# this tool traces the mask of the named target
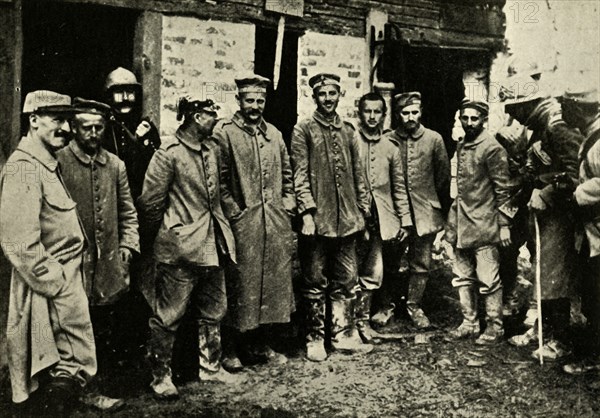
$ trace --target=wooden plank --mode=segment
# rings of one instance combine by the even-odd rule
[[[160,95],[151,93],[160,91],[161,87],[161,74],[162,68],[161,64],[162,50],[162,20],[163,16],[161,13],[146,11],[141,14],[137,21],[134,42],[134,72],[139,75],[142,86],[143,96],[143,114],[151,119],[156,126],[160,126]]]

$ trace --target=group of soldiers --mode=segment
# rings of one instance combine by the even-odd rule
[[[474,338],[477,345],[494,346],[503,341],[503,283],[510,294],[513,286],[502,270],[515,261],[523,243],[536,243],[540,266],[547,341],[534,355],[557,359],[567,350],[559,346],[569,313],[569,285],[573,283],[573,262],[579,258],[585,267],[587,315],[595,344],[585,362],[565,365],[565,372],[578,373],[599,369],[600,297],[598,255],[600,251],[600,124],[597,91],[566,92],[560,99],[512,92],[504,108],[511,117],[495,137],[485,129],[489,108],[487,101],[464,98],[458,114],[464,133],[457,145],[456,197],[450,201],[451,164],[442,136],[422,125],[422,98],[420,92],[404,92],[393,97],[399,127],[392,131],[382,129],[388,108],[382,95],[369,92],[359,100],[357,126],[336,113],[342,92],[339,75],[322,73],[309,78],[317,110],[294,127],[289,153],[280,130],[263,118],[270,79],[252,74],[236,78],[238,111],[229,119],[218,121],[219,106],[211,100],[183,96],[177,104],[177,119],[182,122],[173,137],[160,139],[150,120],[131,116],[142,92],[133,74],[121,68],[108,77],[107,104],[40,90],[27,94],[23,108],[29,130],[3,169],[0,196],[0,242],[13,268],[8,325],[9,362],[14,403],[23,403],[35,391],[44,393],[47,407],[60,411],[70,408],[75,397],[103,410],[119,407],[124,401],[103,395],[97,385],[87,383],[107,366],[97,361],[96,348],[106,344],[106,329],[136,327],[129,315],[143,299],[127,299],[131,272],[134,282],[150,278],[155,295],[151,304],[147,353],[152,373],[151,389],[159,400],[178,397],[171,366],[177,330],[187,314],[198,329],[199,379],[231,384],[244,382],[244,353],[281,365],[287,358],[273,349],[274,325],[288,323],[297,306],[301,310],[307,360],[325,361],[330,350],[353,353],[370,353],[378,333],[370,325],[386,323],[400,299],[381,287],[397,279],[399,270],[406,270],[405,308],[415,328],[423,330],[432,326],[421,305],[431,269],[434,247],[443,248],[453,263],[453,286],[458,290],[463,322],[445,337],[449,340]],[[534,323],[527,333],[510,338],[512,344],[524,346],[537,338]],[[296,238],[302,278],[294,290],[292,275]],[[481,333],[477,294],[485,298],[485,329]],[[572,217],[576,207],[583,215]]]

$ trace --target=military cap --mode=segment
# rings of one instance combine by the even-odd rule
[[[22,113],[26,114],[35,113],[73,113],[73,108],[71,105],[71,99],[69,96],[47,90],[39,90],[28,93],[26,96],[23,107]]]
[[[313,90],[320,87],[328,85],[334,85],[340,87],[340,83],[341,79],[338,75],[330,73],[320,73],[313,76],[309,79],[309,85]]]
[[[235,78],[235,82],[240,93],[253,92],[266,92],[271,80],[265,77],[253,73],[251,74],[245,74]]]
[[[566,90],[559,99],[561,103],[578,103],[588,105],[600,104],[600,99],[598,89],[594,87],[589,88],[571,88]]]
[[[411,92],[406,92],[398,94],[394,96],[394,101],[399,110],[405,107],[415,104],[422,104],[421,97],[421,93],[417,91]]]
[[[472,100],[466,97],[462,100],[461,105],[461,110],[468,108],[471,108],[476,110],[480,112],[483,116],[487,116],[489,113],[489,105],[486,101],[480,100]]]
[[[100,115],[106,117],[108,117],[112,109],[109,105],[98,101],[84,99],[76,96],[73,100],[73,108],[75,114],[89,114]]]
[[[188,96],[184,96],[179,99],[177,105],[177,120],[182,120],[184,116],[188,113],[202,111],[217,114],[217,111],[221,108],[210,99],[204,100],[200,100],[196,98]]]

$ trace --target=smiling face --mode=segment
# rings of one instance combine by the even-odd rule
[[[359,114],[360,119],[362,124],[370,130],[374,130],[378,128],[383,121],[385,116],[384,107],[384,103],[379,100],[366,100],[362,105]]]
[[[338,86],[334,85],[326,85],[321,87],[317,87],[313,93],[313,97],[317,106],[317,110],[322,114],[326,116],[330,116],[334,114],[337,108],[339,102],[340,96],[340,90]]]
[[[84,152],[90,155],[95,155],[102,143],[106,124],[103,116],[92,114],[79,114],[74,117],[72,124],[76,142]]]
[[[406,131],[411,132],[416,131],[420,125],[421,118],[422,114],[421,105],[419,104],[413,104],[400,109],[400,123]]]
[[[59,113],[55,114],[50,113],[48,114],[31,114],[29,118],[30,130],[35,138],[36,136],[46,147],[49,151],[54,152],[62,148],[67,145],[71,137],[71,129],[68,120],[68,115]]]
[[[246,121],[253,124],[258,123],[262,117],[266,103],[266,92],[248,92],[244,93],[240,93],[237,97],[237,100],[240,107],[240,111]]]

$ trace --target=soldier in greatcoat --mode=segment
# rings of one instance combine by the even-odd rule
[[[259,357],[263,360],[283,362],[286,357],[275,352],[270,345],[273,340],[271,324],[288,323],[294,308],[292,285],[293,234],[290,222],[296,208],[291,168],[288,153],[280,131],[273,125],[265,121],[262,115],[266,102],[268,79],[251,73],[236,79],[238,90],[236,98],[240,108],[231,119],[226,120],[215,129],[215,136],[221,147],[221,195],[224,213],[230,221],[236,242],[237,264],[227,273],[228,312],[225,323],[244,335],[231,335],[236,343],[247,342],[243,347],[232,347],[226,351],[224,366],[229,369],[238,369],[242,366],[235,348],[246,349],[247,353]]]
[[[153,157],[147,171],[142,194],[138,200],[141,222],[146,222],[150,229],[157,231],[153,253],[157,263],[156,288],[156,301],[153,315],[149,321],[151,335],[148,346],[153,378],[151,388],[158,399],[178,397],[178,391],[172,381],[171,362],[176,333],[185,314],[189,309],[198,326],[199,362],[199,378],[203,381],[216,381],[226,383],[239,383],[240,379],[230,374],[221,367],[220,323],[225,315],[227,303],[223,268],[227,263],[235,262],[235,241],[228,221],[223,212],[220,201],[220,158],[219,145],[212,136],[218,109],[210,99],[205,101],[183,98],[178,103],[178,120],[184,120],[173,137],[164,141]]]
[[[94,339],[88,304],[81,273],[85,236],[76,209],[76,204],[71,198],[63,182],[55,152],[67,145],[70,138],[69,118],[72,112],[70,97],[49,91],[35,91],[26,96],[22,113],[28,117],[28,132],[8,160],[2,172],[0,187],[0,241],[3,251],[13,268],[12,273],[7,327],[8,355],[13,402],[22,403],[38,389],[44,375],[49,377],[46,400],[50,408],[46,413],[53,414],[67,413],[78,397],[80,390],[96,373],[96,356]]]
[[[130,191],[124,163],[117,156],[106,151],[102,146],[110,107],[103,103],[76,98],[73,102],[75,114],[72,121],[74,140],[56,154],[61,167],[65,184],[77,207],[88,242],[84,257],[83,270],[84,285],[89,300],[96,339],[100,371],[106,373],[108,364],[106,362],[112,353],[119,352],[129,344],[124,336],[133,331],[125,328],[128,324],[127,317],[131,308],[117,305],[129,288],[129,266],[132,255],[139,252],[138,219]],[[96,386],[81,399],[87,404],[102,410],[115,409],[123,404],[123,400],[102,395]]]

